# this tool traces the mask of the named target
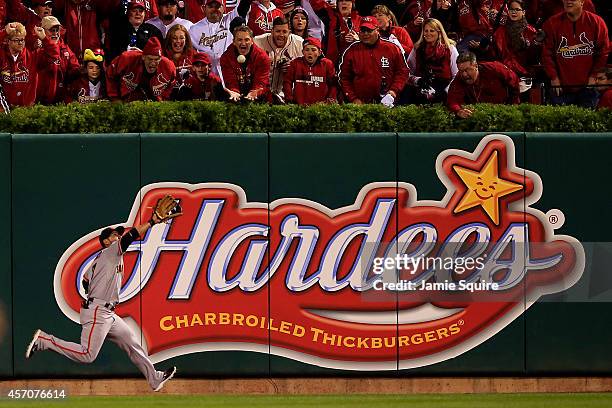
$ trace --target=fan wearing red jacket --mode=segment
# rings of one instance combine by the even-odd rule
[[[332,103],[336,102],[335,69],[332,61],[324,57],[321,50],[322,46],[320,40],[313,37],[309,37],[303,41],[303,56],[292,60],[288,70],[284,77],[283,88],[285,99],[288,103],[295,103],[299,105],[307,105],[324,102]]]
[[[529,25],[525,17],[525,9],[523,0],[513,0],[508,4],[509,18],[505,26],[498,27],[494,35],[494,43],[501,61],[507,66],[519,75],[529,77],[533,75],[531,67],[537,63],[538,57],[541,52],[540,44],[536,41],[536,30],[533,26]]]
[[[274,19],[278,17],[284,18],[283,12],[279,9],[269,0],[262,0],[258,1],[256,0],[251,3],[251,7],[247,19],[248,25],[253,32],[253,36],[269,33],[272,31],[273,23]]]
[[[386,5],[376,5],[373,9],[371,14],[377,19],[379,26],[379,33],[382,39],[383,38],[394,42],[402,48],[406,57],[408,56],[414,47],[413,41],[407,31],[403,28],[398,26],[398,23],[395,15]]]
[[[546,34],[542,55],[542,65],[551,82],[552,89],[551,102],[555,104],[575,104],[585,107],[593,108],[597,100],[597,94],[593,88],[585,88],[585,85],[592,86],[596,83],[595,77],[597,72],[605,67],[609,52],[608,29],[605,22],[600,16],[583,10],[583,0],[564,0],[565,11],[549,18],[542,28]]]
[[[59,46],[59,58],[44,58],[39,62],[37,94],[37,102],[48,105],[51,104],[64,103],[68,95],[68,84],[80,76],[80,65],[76,56],[63,41],[60,35],[61,25],[58,19],[53,16],[47,16],[42,19],[41,24],[49,41]]]
[[[29,50],[25,46],[26,29],[21,23],[13,22],[7,25],[4,31],[0,32],[0,44],[8,38],[7,42],[0,51],[0,81],[4,91],[6,99],[11,107],[18,106],[32,106],[36,99],[36,92],[38,81],[38,73],[40,66],[44,66],[49,59],[59,59],[59,48],[57,43],[53,43],[46,38],[44,29],[40,27],[35,27],[36,34],[44,46],[35,50]]]
[[[349,45],[360,39],[358,35],[361,18],[355,8],[354,1],[350,0],[338,0],[336,9],[324,0],[309,0],[314,11],[324,24],[325,30],[322,43],[325,55],[337,65],[339,58]]]
[[[176,91],[175,100],[220,100],[224,99],[228,96],[224,91],[220,77],[212,72],[212,61],[208,54],[199,52],[194,54],[188,77],[183,81]]]
[[[421,32],[424,21],[430,17],[433,1],[431,0],[409,0],[405,10],[400,18],[405,24],[404,26],[412,39],[417,40]]]
[[[269,99],[270,59],[267,53],[253,43],[253,34],[251,30],[248,26],[243,25],[235,28],[233,34],[233,42],[223,54],[220,59],[221,72],[223,77],[224,84],[229,94],[229,101],[239,102],[242,98],[252,101],[259,100],[266,101]]]
[[[457,63],[458,73],[450,84],[447,100],[447,108],[461,118],[467,118],[473,114],[473,110],[463,107],[464,104],[488,103],[497,104],[519,104],[519,81],[517,75],[506,66],[498,62],[483,62],[478,64],[475,54],[466,51],[457,57]]]
[[[360,41],[353,44],[345,51],[342,57],[339,70],[340,83],[348,101],[356,104],[369,103],[380,103],[391,108],[394,104],[395,100],[403,89],[409,77],[409,69],[399,47],[395,44],[379,37],[378,28],[378,22],[374,17],[368,16],[361,19],[360,31],[359,35]]]
[[[41,20],[44,17],[52,14],[53,3],[49,0],[33,0],[31,3],[31,8],[26,7],[21,0],[7,0],[7,9],[8,21],[17,21],[22,23],[26,28],[26,47],[31,49],[39,45],[39,40],[34,30],[34,26],[40,26]]]
[[[121,100],[128,102],[139,100],[159,101],[169,99],[176,77],[176,69],[173,63],[167,58],[162,56],[161,42],[156,37],[151,37],[145,46],[143,51],[126,51],[114,59],[108,68],[106,74],[108,96],[114,101]]]
[[[69,87],[69,96],[66,101],[68,103],[75,101],[84,104],[105,100],[107,97],[104,72],[104,51],[100,49],[93,50],[87,49],[84,54],[83,60],[83,64],[86,72],[82,74],[79,78],[71,83]]]
[[[458,3],[458,23],[463,37],[461,41],[457,44],[457,48],[460,53],[472,50],[478,52],[481,41],[492,33],[493,27],[490,20],[489,9],[488,4],[486,0],[460,0]]]

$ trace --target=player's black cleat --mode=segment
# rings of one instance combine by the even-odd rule
[[[166,382],[173,378],[176,372],[176,368],[177,367],[173,366],[164,371],[163,377],[161,382],[160,383],[154,390],[156,392],[162,389]]]
[[[25,355],[26,359],[30,359],[31,355],[38,351],[38,346],[36,345],[36,341],[40,335],[41,331],[40,329],[37,329],[34,333],[32,340],[27,347]]]

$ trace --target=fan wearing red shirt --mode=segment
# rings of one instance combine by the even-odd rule
[[[409,75],[409,69],[399,47],[390,41],[380,38],[378,31],[378,22],[374,17],[368,16],[361,19],[359,41],[352,44],[344,53],[340,62],[339,75],[341,86],[349,102],[357,104],[368,103],[380,103],[388,107],[394,106],[395,100],[406,85]]]
[[[519,104],[519,81],[517,75],[506,66],[498,62],[487,62],[477,63],[476,55],[468,51],[457,56],[457,63],[458,73],[450,84],[447,101],[447,108],[461,118],[467,118],[473,114],[473,110],[462,106],[466,104],[486,103],[499,104]]]
[[[223,78],[224,84],[229,94],[229,101],[237,102],[243,99],[250,101],[260,100],[264,101],[268,101],[270,94],[269,88],[270,82],[270,68],[271,62],[266,52],[253,43],[253,34],[251,30],[248,26],[243,25],[235,28],[233,34],[233,42],[223,54],[220,59],[221,71]]]
[[[157,37],[151,37],[145,46],[143,51],[126,51],[112,61],[106,72],[107,80],[107,92],[112,101],[122,100],[128,102],[139,100],[159,101],[169,99],[175,82],[176,74],[176,69],[173,63],[167,58],[162,56],[161,44]]]
[[[32,106],[36,99],[36,91],[39,77],[38,73],[40,65],[44,66],[47,60],[59,59],[59,45],[46,38],[45,31],[42,27],[34,27],[38,38],[42,41],[43,47],[33,50],[27,49],[25,45],[26,31],[24,26],[16,21],[7,25],[4,31],[0,32],[0,43],[7,42],[0,50],[0,81],[8,103],[11,107],[16,106]]]
[[[335,68],[332,61],[324,57],[321,50],[322,46],[320,40],[310,37],[303,41],[303,56],[295,59],[291,61],[288,71],[284,77],[283,90],[286,102],[302,105],[307,105],[325,102],[332,103],[336,102]]]
[[[589,86],[595,85],[595,74],[606,66],[609,50],[608,30],[605,22],[599,15],[583,10],[584,0],[563,0],[565,11],[548,19],[542,28],[546,34],[542,55],[542,65],[550,81],[552,89],[551,102],[555,104],[576,104],[580,106],[591,108],[595,107],[597,100],[596,91]]]

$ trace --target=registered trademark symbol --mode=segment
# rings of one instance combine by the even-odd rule
[[[558,229],[562,227],[564,225],[565,219],[563,212],[557,209],[551,209],[546,213],[546,217],[550,225],[553,229]]]
[[[460,326],[464,325],[464,319],[463,321],[462,319],[458,321],[458,325],[460,325]]]

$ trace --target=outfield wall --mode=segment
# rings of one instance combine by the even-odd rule
[[[484,376],[612,375],[612,354],[608,352],[612,323],[612,248],[607,239],[612,223],[607,211],[612,198],[608,176],[612,169],[609,152],[612,134],[512,134],[498,138],[477,134],[241,134],[0,135],[0,214],[4,214],[0,283],[0,379],[139,376],[126,355],[108,340],[93,365],[75,364],[53,353],[38,353],[30,360],[24,359],[24,351],[36,327],[70,341],[80,338],[78,275],[95,254],[97,231],[109,225],[142,223],[148,219],[151,205],[160,194],[171,193],[181,199],[185,214],[167,226],[157,226],[126,255],[125,298],[116,312],[133,323],[142,344],[160,365],[178,365],[183,376],[201,377],[368,376]],[[353,270],[368,250],[367,243],[348,237],[335,263],[330,254],[344,231],[373,231],[386,204],[390,209],[379,241],[389,242],[405,228],[423,222],[434,226],[441,241],[463,225],[478,225],[490,232],[492,242],[514,224],[521,224],[531,242],[544,241],[549,245],[570,235],[580,248],[566,249],[559,264],[573,263],[555,276],[555,269],[527,272],[537,284],[525,278],[511,288],[523,296],[502,301],[454,302],[436,299],[436,312],[423,311],[418,322],[402,323],[405,311],[425,303],[394,294],[381,300],[363,296]],[[499,219],[495,222],[483,203],[461,210],[458,203],[469,191],[458,176],[457,166],[481,172],[496,151],[499,177],[523,185],[523,189],[498,198]],[[290,273],[308,236],[314,239],[303,274]],[[539,297],[530,305],[535,285],[546,285],[554,293]],[[225,264],[222,244],[229,241],[235,231],[236,246],[226,248]],[[212,266],[214,258],[228,270],[222,275]],[[257,268],[248,289],[247,268]],[[376,320],[371,311],[393,320]],[[515,259],[529,262],[522,251]],[[318,264],[326,256],[331,266]],[[299,218],[298,227],[287,225]]]

